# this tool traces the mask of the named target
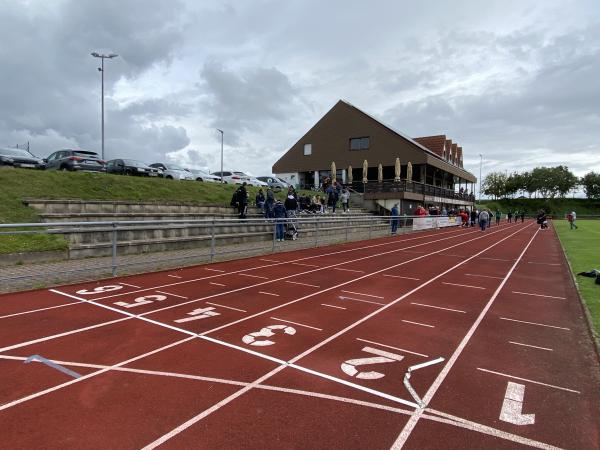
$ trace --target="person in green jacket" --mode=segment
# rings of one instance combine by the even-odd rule
[[[502,214],[501,213],[499,209],[498,208],[495,212],[496,225],[500,225],[500,222]]]

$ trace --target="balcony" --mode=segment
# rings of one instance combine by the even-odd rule
[[[430,200],[425,197],[442,199],[444,203],[452,203],[455,201],[462,203],[475,203],[475,196],[471,194],[461,194],[451,189],[447,189],[439,186],[435,186],[413,181],[402,180],[397,182],[392,180],[384,180],[383,182],[369,181],[367,183],[357,182],[352,182],[352,188],[358,192],[364,192],[366,198],[376,198],[378,194],[384,194],[383,198],[392,198],[395,194],[399,194],[397,198],[403,198],[405,193],[415,194],[419,196],[423,196],[423,200]]]

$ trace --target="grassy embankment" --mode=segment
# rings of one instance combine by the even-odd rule
[[[594,269],[600,269],[600,220],[577,220],[578,229],[571,230],[567,221],[560,220],[553,222],[561,241],[574,273],[577,273]],[[576,278],[579,291],[587,306],[597,337],[600,336],[600,285],[595,284],[595,279],[578,276]]]
[[[58,199],[108,200],[120,200],[178,202],[201,204],[220,204],[228,206],[236,186],[197,182],[112,175],[96,173],[41,171],[22,169],[0,169],[0,223],[32,223],[41,221],[34,209],[23,204],[23,198]],[[21,252],[59,250],[68,248],[66,240],[59,235],[9,235],[0,237],[0,254]],[[258,188],[248,187],[249,196],[252,204]],[[275,193],[278,198],[284,199],[285,192]]]
[[[483,200],[481,204],[477,204],[478,207],[483,206],[493,211],[498,209],[505,214],[509,209],[513,211],[520,211],[524,210],[530,216],[535,214],[538,210],[543,209],[549,214],[562,218],[569,212],[575,210],[578,216],[589,215],[600,215],[600,200],[594,200],[577,198],[533,199],[524,199]]]

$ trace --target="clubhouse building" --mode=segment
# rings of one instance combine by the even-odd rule
[[[272,170],[274,174],[296,185],[306,188],[319,187],[326,178],[334,178],[358,192],[363,193],[364,200],[370,200],[389,210],[393,203],[399,203],[401,213],[411,214],[418,205],[457,208],[471,207],[474,203],[473,191],[477,178],[463,168],[463,148],[444,135],[411,138],[384,124],[347,102],[341,100],[328,112],[297,142],[275,163]]]

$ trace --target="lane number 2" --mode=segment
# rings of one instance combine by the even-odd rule
[[[297,331],[292,327],[284,325],[271,325],[263,328],[259,331],[247,334],[242,339],[243,343],[255,346],[267,346],[274,345],[276,342],[267,339],[263,340],[258,340],[255,338],[262,337],[271,337],[275,335],[277,330],[283,330],[283,333],[290,335],[294,335]]]
[[[400,361],[405,358],[403,355],[399,355],[367,346],[362,349],[363,352],[369,353],[378,356],[364,358],[350,359],[341,364],[341,368],[343,372],[352,377],[370,380],[382,378],[386,375],[375,371],[368,371],[362,372],[357,369],[358,366],[387,363],[391,363],[395,361]]]

